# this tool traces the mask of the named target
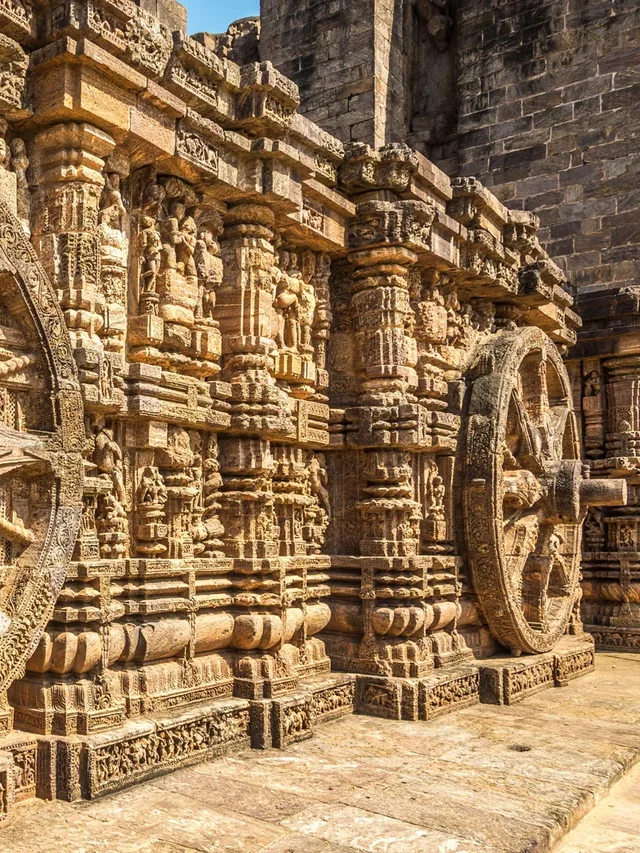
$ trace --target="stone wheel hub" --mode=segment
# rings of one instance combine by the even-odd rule
[[[580,448],[568,374],[554,343],[537,327],[497,334],[484,348],[472,369],[467,415],[463,499],[469,565],[474,590],[491,632],[500,643],[516,654],[549,652],[567,630],[579,583],[581,523],[588,505],[616,505],[627,502],[625,481],[584,479]]]

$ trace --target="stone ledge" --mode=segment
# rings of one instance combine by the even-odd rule
[[[512,705],[543,690],[559,686],[565,686],[569,681],[591,672],[595,668],[593,640],[585,634],[583,637],[565,637],[554,651],[549,653],[515,658],[510,656],[491,658],[479,663],[480,687],[480,702],[485,704]]]
[[[111,731],[84,735],[56,736],[37,736],[16,732],[0,740],[0,760],[13,768],[11,802],[35,796],[72,802],[82,799],[91,799],[176,770],[250,748],[283,748],[313,736],[316,726],[353,713],[356,677],[346,674],[328,674],[308,678],[297,690],[272,699],[250,701],[236,698],[225,698],[195,705],[175,712],[130,720]],[[27,751],[31,757],[28,767],[23,759]]]
[[[602,650],[624,652],[633,652],[637,653],[640,648],[640,627],[585,625],[585,627],[593,636],[597,650]]]
[[[243,700],[227,699],[166,716],[159,716],[132,721],[111,732],[86,736],[74,736],[67,738],[37,738],[55,745],[50,751],[51,760],[55,765],[56,788],[55,795],[58,799],[73,801],[83,798],[89,799],[124,788],[153,777],[176,769],[216,758],[225,753],[250,748],[250,724],[249,703]]]
[[[307,678],[296,692],[269,700],[256,700],[251,702],[251,743],[254,748],[263,749],[271,747],[283,748],[313,736],[315,729],[318,725],[336,720],[353,712],[356,689],[356,677],[352,675],[335,673]]]
[[[430,720],[479,702],[479,679],[477,667],[467,666],[440,670],[422,678],[410,678],[404,679],[391,677],[358,675],[357,679],[355,708],[357,713],[397,720]]]

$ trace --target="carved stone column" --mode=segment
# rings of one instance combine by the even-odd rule
[[[270,440],[294,432],[287,394],[276,386],[274,371],[275,340],[278,326],[274,303],[277,274],[274,245],[274,215],[268,206],[253,204],[241,204],[230,208],[226,215],[221,247],[224,274],[213,317],[219,322],[222,336],[223,366],[222,378],[231,386],[230,410],[232,435],[226,435],[219,440],[221,483],[220,491],[220,520],[224,529],[223,544],[226,555],[235,558],[234,601],[247,613],[237,618],[232,644],[237,651],[236,690],[239,694],[257,698],[278,690],[274,683],[297,684],[291,662],[282,658],[280,652],[285,642],[284,605],[285,567],[279,559],[279,529],[273,491],[274,462]]]
[[[224,274],[214,315],[220,324],[223,343],[223,377],[231,386],[231,428],[242,435],[221,441],[221,467],[223,479],[221,494],[221,520],[226,532],[225,548],[230,557],[278,557],[278,528],[271,487],[273,467],[269,436],[293,432],[287,396],[277,387],[273,374],[277,320],[274,304],[275,287],[274,216],[268,206],[243,204],[230,209],[225,218],[225,229],[221,245]]]
[[[328,628],[327,645],[335,664],[378,675],[423,677],[433,666],[432,645],[425,634],[435,617],[429,603],[427,567],[431,559],[419,556],[420,532],[423,510],[416,498],[414,480],[415,458],[430,446],[427,408],[418,403],[417,350],[409,288],[412,267],[418,259],[417,252],[427,240],[434,213],[428,205],[382,200],[362,201],[350,235],[352,278],[351,314],[354,340],[353,366],[360,380],[357,405],[345,408],[344,441],[362,455],[357,499],[352,507],[358,524],[358,556],[335,558],[334,588],[344,591],[332,600],[332,620]],[[355,606],[349,587],[357,578],[360,607]]]
[[[593,460],[591,469],[608,476],[624,476],[629,485],[628,505],[623,507],[591,509],[584,526],[585,578],[582,605],[583,617],[589,631],[595,634],[597,644],[607,647],[637,648],[640,643],[640,508],[638,494],[640,479],[636,470],[640,453],[640,355],[629,355],[583,361],[583,393],[582,404],[587,455],[598,457]]]
[[[41,259],[57,290],[73,345],[76,349],[100,346],[99,333],[104,324],[104,297],[100,290],[101,255],[98,229],[100,200],[105,183],[103,172],[105,158],[114,148],[115,142],[108,134],[88,124],[70,122],[45,128],[36,137],[35,181],[39,187],[36,195],[33,240]]]

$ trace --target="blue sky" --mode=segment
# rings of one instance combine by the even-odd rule
[[[201,31],[220,32],[225,31],[230,23],[240,18],[259,14],[259,0],[180,0],[187,7],[188,19],[188,32],[193,33]]]

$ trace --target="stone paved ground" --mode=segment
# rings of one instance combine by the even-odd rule
[[[548,849],[605,795],[610,785],[640,757],[640,656],[599,654],[596,672],[564,689],[550,690],[512,708],[478,706],[431,723],[399,723],[357,716],[325,726],[315,738],[284,751],[250,752],[179,772],[89,804],[27,803],[18,806],[13,824],[0,832],[1,853],[172,853],[231,851],[274,853],[502,853],[534,853]],[[612,831],[620,846],[590,846],[569,840],[561,853],[640,853],[640,836],[634,822],[640,827],[640,798],[623,787],[626,807],[617,811],[606,799],[594,814],[603,845]],[[607,813],[621,816],[607,831]]]

